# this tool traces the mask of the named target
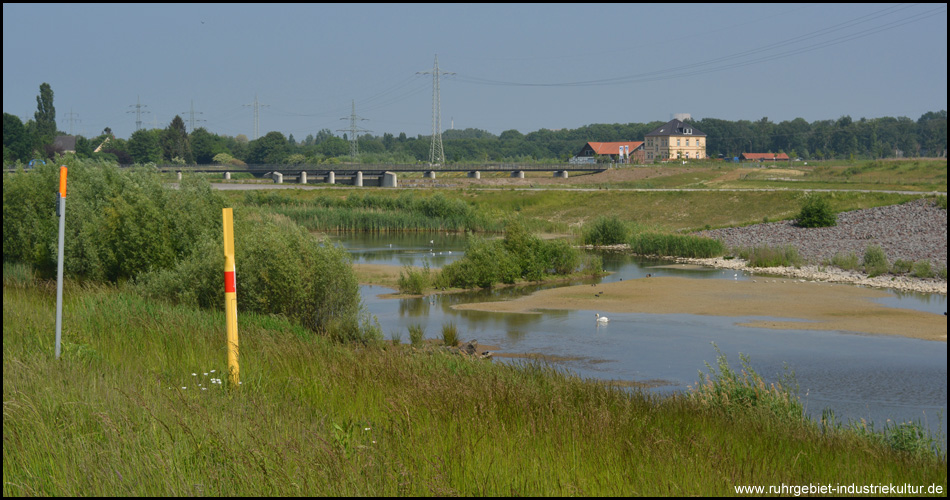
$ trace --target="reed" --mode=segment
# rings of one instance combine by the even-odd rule
[[[784,246],[776,247],[763,246],[737,249],[736,252],[739,257],[748,261],[749,266],[754,267],[800,267],[804,261],[799,255],[797,249],[791,245]]]
[[[715,239],[696,236],[645,232],[636,234],[630,238],[629,243],[632,252],[636,254],[669,257],[708,258],[720,256],[725,253],[725,248],[721,241]]]

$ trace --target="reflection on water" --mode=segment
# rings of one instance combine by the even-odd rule
[[[947,352],[945,343],[897,337],[840,332],[777,330],[736,326],[741,323],[764,318],[699,316],[695,315],[611,314],[609,324],[597,326],[594,311],[545,310],[534,314],[498,313],[451,309],[454,304],[512,299],[540,289],[564,284],[547,284],[405,299],[381,299],[376,296],[393,292],[387,288],[361,285],[361,293],[369,311],[378,318],[386,336],[397,331],[404,337],[410,324],[422,324],[427,338],[440,338],[442,325],[450,321],[458,326],[461,340],[500,346],[501,351],[515,353],[541,353],[563,359],[556,364],[581,376],[609,380],[643,381],[661,379],[669,384],[649,390],[662,393],[680,391],[697,382],[699,370],[707,371],[705,363],[716,364],[713,342],[728,356],[731,366],[739,367],[739,352],[749,355],[754,369],[769,381],[776,381],[787,364],[795,373],[808,414],[818,418],[823,408],[831,407],[841,419],[884,421],[925,420],[930,429],[939,426],[946,437]],[[343,242],[361,262],[419,265],[441,252],[444,263],[460,257],[466,244],[463,235],[370,235]],[[592,282],[642,278],[646,276],[682,276],[698,279],[753,279],[748,274],[732,271],[667,267],[670,262],[645,260],[617,253],[604,253],[604,267],[614,274]],[[946,297],[939,295],[895,293],[879,302],[892,307],[910,308],[941,314],[946,310]],[[524,360],[496,358],[496,362],[519,363]]]

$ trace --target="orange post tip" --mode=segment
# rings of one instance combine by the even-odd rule
[[[67,170],[67,166],[61,166],[60,173],[60,177],[59,188],[60,196],[64,198],[66,197],[66,190]]]

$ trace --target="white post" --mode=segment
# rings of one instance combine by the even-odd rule
[[[60,358],[61,348],[62,311],[64,248],[65,218],[65,205],[67,168],[61,165],[60,174],[60,188],[57,194],[57,214],[59,218],[58,250],[57,267],[57,296],[55,326],[55,346],[54,350],[56,359]]]

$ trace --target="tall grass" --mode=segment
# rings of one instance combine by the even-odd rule
[[[127,287],[67,284],[64,308],[64,351],[59,361],[53,357],[54,285],[5,278],[3,303],[4,347],[3,491],[5,496],[209,496],[532,495],[732,495],[736,484],[873,483],[947,485],[946,457],[901,451],[847,431],[828,433],[759,412],[736,411],[725,417],[686,397],[662,397],[619,388],[559,371],[543,364],[506,365],[427,351],[336,344],[281,317],[239,312],[241,386],[215,383],[225,367],[224,313],[142,299]]]
[[[739,257],[748,261],[748,265],[752,267],[800,267],[804,262],[798,253],[797,249],[791,245],[776,247],[763,246],[748,248],[742,248],[735,250]]]
[[[710,238],[688,235],[669,234],[650,232],[637,233],[629,239],[629,244],[632,252],[641,255],[651,255],[667,257],[710,258],[720,256],[725,253],[725,247],[720,240]]]

